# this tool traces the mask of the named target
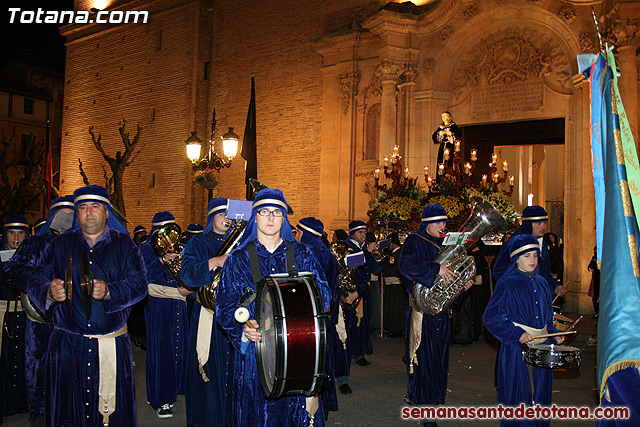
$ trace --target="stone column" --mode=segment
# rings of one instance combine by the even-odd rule
[[[382,159],[391,153],[396,142],[396,87],[401,70],[400,65],[391,60],[383,60],[378,66],[377,72],[379,73],[382,85],[381,115],[380,132],[380,144],[379,159]]]
[[[617,67],[619,67],[621,75],[618,80],[618,85],[622,101],[628,118],[630,129],[635,140],[636,148],[640,144],[638,132],[638,95],[637,74],[638,72],[636,58],[636,47],[629,45],[618,47]]]
[[[397,143],[400,148],[400,153],[406,160],[405,165],[409,166],[409,152],[410,141],[413,141],[412,134],[414,133],[412,127],[414,124],[413,118],[414,112],[414,95],[415,79],[417,74],[415,64],[411,63],[405,63],[401,78],[401,82],[398,86],[400,94],[398,101]],[[412,164],[410,171],[415,175]]]

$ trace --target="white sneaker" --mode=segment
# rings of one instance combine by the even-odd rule
[[[173,417],[172,409],[171,408],[170,404],[165,404],[160,407],[156,409],[157,414],[159,418],[169,418]]]

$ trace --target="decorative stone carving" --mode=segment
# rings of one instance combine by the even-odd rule
[[[638,34],[639,28],[638,21],[628,18],[624,19],[619,19],[612,24],[607,30],[603,36],[604,40],[609,43],[620,47],[631,43],[632,40],[635,39]]]
[[[478,13],[478,7],[477,2],[473,4],[469,5],[462,11],[462,15],[464,19],[468,20],[470,19]]]
[[[569,76],[569,66],[566,55],[552,39],[546,35],[530,28],[509,27],[501,31],[493,33],[477,42],[469,51],[466,58],[459,65],[454,75],[455,86],[485,86],[493,84],[544,78],[563,86]]]
[[[579,37],[579,41],[580,51],[584,53],[585,52],[592,52],[596,51],[596,42],[595,37],[591,33],[585,32],[581,32]]]
[[[364,90],[366,98],[373,97],[380,97],[382,93],[382,82],[378,73],[374,73],[372,76],[368,85]]]
[[[383,59],[378,65],[376,70],[376,74],[378,75],[382,82],[387,81],[398,81],[400,75],[404,70],[404,66],[392,60],[388,59]]]
[[[415,81],[417,74],[417,69],[415,64],[411,62],[407,62],[404,64],[404,68],[401,75],[400,76],[400,82],[403,83],[410,83]]]
[[[424,65],[423,69],[426,76],[429,77],[432,75],[435,69],[436,64],[436,60],[433,58],[427,58],[424,63]]]
[[[446,25],[448,26],[443,27],[440,36],[441,40],[444,42],[451,37],[451,36],[454,32],[454,28],[452,26]]]
[[[342,107],[343,115],[347,114],[349,109],[350,101],[352,94],[357,92],[358,82],[359,84],[360,77],[359,73],[355,72],[356,73],[349,73],[341,74],[338,78],[339,91],[342,96]]]
[[[567,5],[565,4],[559,8],[557,13],[560,18],[568,25],[572,23],[575,19],[576,18],[575,11],[574,7],[571,5]]]
[[[454,72],[452,91],[459,101],[473,94],[474,112],[476,116],[491,114],[506,114],[510,111],[530,111],[542,108],[544,85],[553,90],[564,93],[571,93],[570,70],[567,56],[549,36],[530,28],[508,27],[503,30],[491,34],[479,40],[469,50]]]

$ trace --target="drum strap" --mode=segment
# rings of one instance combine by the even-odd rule
[[[261,281],[263,277],[260,270],[259,260],[255,243],[255,241],[251,241],[246,245],[247,249],[254,282],[256,286]],[[293,245],[291,241],[285,241],[286,245],[286,253],[287,273],[292,277],[297,277],[298,273],[295,264]]]

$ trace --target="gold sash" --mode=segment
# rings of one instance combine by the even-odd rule
[[[197,333],[196,350],[198,360],[199,370],[204,382],[210,382],[204,370],[204,365],[208,362],[211,342],[211,337],[215,315],[201,305],[200,310]]]
[[[168,286],[161,285],[153,283],[148,283],[148,290],[149,296],[160,298],[165,298],[176,299],[181,300],[186,302],[186,297],[180,294],[177,288]]]
[[[424,314],[415,309],[412,295],[409,295],[409,303],[412,308],[411,317],[409,336],[409,373],[413,375],[414,371],[413,366],[418,365],[417,350],[421,343],[421,336],[423,315]]]
[[[548,338],[543,338],[535,339],[535,337],[539,335],[543,335],[547,334],[547,326],[541,329],[534,328],[512,321],[514,325],[523,329],[532,336],[534,340],[525,344],[533,345],[538,344],[543,342]]]
[[[5,316],[13,316],[15,300],[12,300],[10,303],[9,311],[7,311],[7,302],[3,299],[0,303],[0,322],[4,322]],[[22,303],[19,298],[17,301],[17,306],[14,311],[23,311]],[[2,349],[2,338],[0,341],[0,353]],[[13,319],[8,319],[8,321],[13,321]],[[1,338],[1,334],[0,337]]]

